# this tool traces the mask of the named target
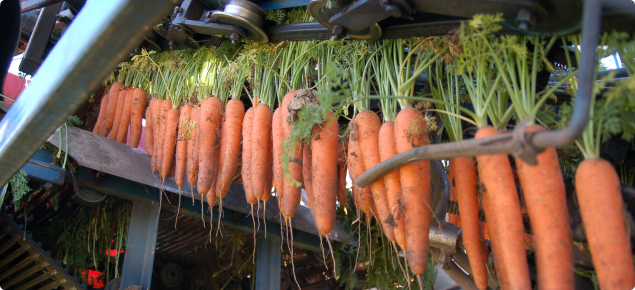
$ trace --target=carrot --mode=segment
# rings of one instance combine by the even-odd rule
[[[309,204],[308,205],[312,210],[315,217],[316,213],[313,209],[313,191],[312,174],[311,172],[312,168],[311,164],[312,158],[312,154],[311,147],[305,145],[303,148],[302,168],[303,182],[303,188],[305,189]]]
[[[130,123],[130,136],[129,145],[134,148],[137,148],[140,142],[142,130],[142,125],[143,113],[146,108],[147,101],[146,97],[146,93],[141,89],[137,89],[133,96],[131,112]],[[146,149],[148,146],[146,142]],[[146,136],[148,133],[146,131]]]
[[[532,289],[530,281],[524,242],[524,230],[520,205],[513,174],[507,154],[479,155],[477,158],[479,166],[481,180],[485,186],[488,197],[490,213],[486,213],[488,217],[494,216],[497,237],[500,247],[501,259],[504,265],[513,265],[513,267],[505,267],[507,274],[510,289]],[[475,138],[483,138],[497,135],[498,131],[490,126],[484,126],[477,131]]]
[[[214,137],[215,139],[213,151],[213,163],[214,169],[212,181],[208,194],[216,195],[215,191],[217,185],[220,168],[220,161],[221,133],[222,119],[223,119],[221,110],[221,115],[218,121],[218,129],[214,132],[216,133]]]
[[[257,198],[255,197],[253,192],[252,171],[252,131],[254,111],[253,107],[249,108],[245,114],[242,124],[242,135],[243,139],[242,146],[242,171],[243,185],[246,197],[246,199],[249,204],[253,204],[257,202]]]
[[[288,166],[290,175],[284,176],[283,191],[284,193],[282,201],[283,205],[282,209],[283,209],[282,213],[285,219],[290,219],[296,212],[301,200],[301,186],[296,186],[293,181],[301,182],[303,180],[302,169],[302,145],[296,142],[294,152],[290,152],[290,160]],[[281,120],[284,139],[288,139],[291,133],[292,124],[288,122],[287,117],[289,112],[288,105],[292,98],[296,96],[296,92],[289,92],[284,97],[281,106]]]
[[[179,119],[180,114],[179,109],[172,108],[168,112],[166,121],[165,128],[163,147],[163,159],[161,169],[161,175],[164,180],[167,176],[169,171],[172,165],[172,161],[175,156],[175,150],[177,138]]]
[[[200,107],[196,107],[192,111],[190,120],[196,122],[195,128],[192,132],[191,139],[187,141],[187,180],[189,185],[192,186],[196,183],[198,178],[199,162],[199,158],[198,149],[199,145],[200,125],[199,118],[200,120]]]
[[[379,131],[381,127],[381,121],[378,115],[372,111],[369,110],[358,113],[354,120],[357,127],[358,146],[361,152],[365,168],[371,168],[380,163],[379,146]],[[388,201],[383,177],[379,178],[370,185],[374,203],[378,211],[375,212],[382,224],[383,230],[390,242],[395,241],[394,230],[394,223],[389,221],[391,211]]]
[[[608,161],[598,158],[584,160],[578,167],[575,178],[577,198],[594,266],[601,289],[632,289],[635,285],[635,273],[629,236],[626,230],[627,226],[624,221],[623,208],[623,202],[621,192],[620,179],[614,168]]]
[[[457,193],[456,183],[452,181],[455,180],[455,169],[456,165],[450,160],[448,168],[448,172],[447,176],[450,183],[450,201],[457,201]],[[461,221],[459,216],[451,213],[448,213],[448,221],[458,227],[461,227]]]
[[[450,184],[456,188],[456,197],[459,204],[460,215],[462,224],[463,239],[472,270],[475,283],[479,289],[483,290],[487,289],[488,277],[486,266],[487,252],[482,232],[481,233],[478,211],[478,203],[477,184],[476,169],[472,158],[459,157],[450,160],[450,164],[453,168],[454,178],[450,179]]]
[[[354,121],[349,124],[349,135],[348,148],[347,161],[349,173],[354,185],[357,186],[354,181],[357,177],[365,172],[365,167],[363,161],[361,152],[358,148],[357,128]],[[353,195],[357,202],[357,207],[364,212],[369,212],[373,202],[370,189],[366,190],[358,187],[357,191],[354,186]]]
[[[208,194],[210,193],[206,194],[206,199],[208,204],[210,208],[210,211],[214,209],[211,209],[216,205],[218,201],[218,197],[214,194]]]
[[[402,189],[401,205],[404,209],[404,220],[406,232],[406,255],[410,268],[415,275],[422,275],[425,271],[428,259],[429,245],[429,238],[428,234],[430,226],[431,211],[431,190],[430,165],[428,160],[409,163],[399,168],[399,172]],[[425,131],[426,125],[423,115],[413,108],[405,108],[398,113],[394,123],[395,146],[398,153],[402,153],[415,147],[426,145],[427,141]]]
[[[234,176],[240,151],[241,133],[245,111],[243,103],[239,100],[234,99],[227,103],[225,115],[222,125],[221,135],[220,156],[219,164],[220,170],[218,176],[219,181],[218,181],[215,189],[215,193],[218,197],[223,198],[226,196]]]
[[[482,200],[483,208],[485,212],[487,223],[486,227],[491,229],[489,232],[494,261],[499,282],[500,288],[503,289],[509,289],[509,284],[507,272],[506,267],[502,259],[502,255],[500,245],[498,238],[497,228],[496,223],[495,216],[490,213],[492,212],[490,202],[488,202],[488,195],[485,189],[482,193],[483,198]],[[481,175],[480,168],[479,169],[479,176]]]
[[[117,109],[117,104],[120,92],[123,88],[124,84],[120,82],[116,82],[111,85],[108,98],[108,105],[104,114],[100,128],[99,135],[106,137],[108,136],[112,129]]]
[[[313,200],[312,200],[315,222],[319,232],[323,235],[327,235],[332,231],[335,222],[336,204],[336,200],[338,184],[337,180],[338,176],[337,165],[338,157],[337,150],[339,138],[339,129],[337,119],[332,112],[327,112],[326,116],[326,120],[324,124],[316,125],[313,129],[311,140],[311,179],[313,181]]]
[[[152,169],[153,173],[158,171],[157,167],[159,162],[157,162],[159,149],[161,146],[159,140],[161,136],[160,131],[161,115],[163,100],[159,99],[155,99],[154,108],[152,109],[153,135],[153,139]]]
[[[347,183],[346,179],[347,167],[346,165],[348,142],[342,142],[338,144],[338,184],[337,199],[342,207],[346,207],[347,201],[347,191],[346,187]]]
[[[267,153],[267,164],[269,164],[270,165],[265,168],[266,170],[265,176],[266,178],[265,189],[266,189],[263,193],[261,200],[266,201],[264,202],[268,201],[271,196],[273,183],[273,136],[270,136],[269,141]]]
[[[538,283],[541,289],[574,289],[573,264],[573,244],[570,232],[568,208],[564,180],[560,168],[557,152],[554,147],[550,147],[536,156],[538,163],[530,166],[520,159],[516,157],[516,164],[520,181],[536,244],[536,267],[538,271]],[[546,131],[542,126],[534,125],[526,128],[525,132]]]
[[[393,224],[395,239],[397,243],[402,249],[406,249],[406,237],[404,215],[400,207],[401,191],[401,185],[399,173],[399,170],[394,170],[384,175],[384,180],[386,191],[390,212],[389,223]],[[387,121],[383,123],[379,131],[379,149],[380,161],[384,161],[397,154],[394,136],[394,122]]]
[[[262,197],[266,191],[270,191],[270,188],[266,189],[266,184],[269,184],[271,176],[267,175],[272,164],[268,163],[269,144],[271,137],[271,130],[272,112],[269,106],[265,104],[260,104],[254,111],[251,140],[252,144],[251,149],[251,176],[253,185],[253,194],[258,199],[262,199]]]
[[[175,169],[175,174],[174,176],[176,184],[179,188],[185,183],[186,168],[188,136],[186,136],[184,131],[187,125],[185,122],[191,117],[192,106],[188,105],[185,105],[180,108],[178,132],[178,135],[176,147],[175,162],[176,162]]]
[[[214,175],[215,171],[214,148],[218,131],[222,121],[222,114],[221,116],[222,104],[219,98],[211,97],[202,102],[200,112],[199,123],[200,127],[199,132],[199,171],[197,184],[198,194],[205,195],[211,187],[214,178],[216,178]]]
[[[283,192],[284,174],[282,164],[281,157],[283,150],[283,137],[281,112],[281,108],[277,108],[274,112],[272,120],[272,133],[273,149],[272,147],[273,155],[273,180],[276,193],[280,202]]]
[[[120,128],[119,127],[123,113],[124,107],[126,102],[126,98],[127,94],[130,89],[131,88],[125,88],[120,91],[120,93],[118,97],[116,111],[113,124],[112,129],[109,136],[111,140],[117,140],[118,134]]]
[[[105,113],[107,108],[109,97],[109,87],[106,87],[103,92],[102,95],[99,113],[97,118],[96,123],[92,132],[95,134],[99,134],[99,133],[103,119]]]
[[[133,97],[137,90],[136,88],[128,88],[124,101],[124,105],[121,117],[121,121],[120,121],[118,133],[115,140],[121,143],[126,144],[128,134],[128,130],[130,123],[131,118],[132,102]]]
[[[146,127],[145,138],[145,143],[146,151],[148,155],[153,156],[154,152],[154,129],[152,115],[153,117],[153,110],[155,110],[155,105],[157,100],[156,98],[152,98],[146,110],[145,118],[146,122],[145,129]]]
[[[172,156],[173,156],[171,161],[170,164],[169,175],[173,177],[173,179],[176,175],[176,155],[173,154]]]
[[[164,157],[166,150],[166,139],[167,137],[166,132],[168,113],[172,107],[172,102],[169,100],[162,100],[158,118],[159,122],[158,126],[159,130],[157,136],[158,141],[157,146],[155,146],[157,152],[156,159],[156,164],[157,170],[162,176],[164,164],[164,162],[169,162],[170,158],[166,160]],[[167,169],[169,169],[170,164],[167,164]]]

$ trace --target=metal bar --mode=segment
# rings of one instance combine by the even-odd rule
[[[90,1],[76,17],[63,36],[57,43],[33,78],[30,84],[0,122],[0,184],[5,184],[44,143],[49,136],[77,109],[99,85],[102,80],[142,41],[143,37],[152,26],[157,23],[177,4],[177,0],[113,0],[111,1]]]
[[[39,255],[37,254],[34,255],[32,254],[22,261],[16,265],[14,265],[9,269],[1,274],[0,275],[0,281],[4,280],[6,278],[16,272],[20,270],[28,264],[33,262],[33,260]]]
[[[65,281],[62,279],[58,279],[60,280],[56,280],[46,285],[41,288],[37,289],[40,290],[50,290],[58,288],[60,284],[61,284]]]
[[[20,71],[30,75],[33,75],[37,70],[41,64],[43,55],[56,22],[58,14],[64,2],[60,2],[44,8],[43,8],[39,16],[32,34],[25,51],[24,56],[20,64],[19,69]]]
[[[267,10],[278,9],[295,7],[302,6],[306,6],[311,1],[309,0],[282,0],[278,1],[271,1],[262,3],[258,3],[258,5]]]
[[[61,2],[63,2],[63,0],[30,0],[23,3],[22,4],[21,13],[25,13],[38,9],[42,8]]]
[[[434,212],[438,221],[441,222],[445,220],[446,211],[447,205],[450,199],[450,184],[447,175],[443,166],[440,161],[436,160],[432,160],[430,163],[432,175],[432,184],[434,188],[434,195],[432,203],[435,208]]]
[[[275,290],[280,290],[281,268],[281,253],[280,248],[281,242],[280,238],[272,236],[265,238],[262,236],[258,238],[257,245],[256,283],[255,290],[264,290],[268,289]]]
[[[150,289],[156,242],[159,217],[159,203],[152,204],[144,202],[134,202],[133,204],[126,245],[126,253],[123,266],[121,284],[120,289],[126,289],[130,286],[134,285],[141,286],[141,289]]]
[[[596,63],[596,48],[599,44],[599,35],[601,30],[602,10],[602,0],[585,0],[584,7],[582,29],[581,60],[580,67],[580,71],[577,77],[579,85],[576,94],[574,110],[571,120],[568,126],[564,130],[541,132],[530,139],[532,145],[538,148],[545,148],[553,146],[564,146],[570,144],[575,140],[581,136],[588,122],[593,95],[594,75]]]
[[[16,236],[15,236],[12,238],[0,247],[0,254],[2,254],[3,253],[14,245],[16,244],[20,237]]]
[[[62,185],[64,183],[65,171],[63,168],[50,164],[38,161],[31,159],[20,169],[26,172],[30,179],[33,179],[42,183],[50,183],[58,185]]]
[[[449,263],[443,265],[448,265],[443,268],[447,275],[464,290],[478,290],[477,286],[476,286],[474,281],[467,275],[451,260]]]
[[[389,172],[411,162],[430,159],[449,159],[457,157],[464,157],[494,154],[512,154],[531,164],[535,164],[535,155],[548,147],[557,146],[562,146],[570,144],[581,135],[588,122],[594,81],[595,53],[595,48],[598,44],[598,36],[600,31],[601,13],[601,5],[600,0],[589,0],[585,2],[582,35],[583,40],[580,73],[578,77],[579,86],[576,95],[576,101],[571,123],[564,130],[529,133],[524,133],[524,126],[517,126],[513,132],[501,134],[493,137],[481,139],[473,139],[450,143],[426,145],[396,155],[368,170],[354,181],[361,187],[367,186],[375,180]]]

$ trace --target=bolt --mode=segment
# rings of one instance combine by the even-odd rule
[[[344,27],[339,25],[335,25],[332,31],[333,36],[335,40],[340,40],[344,38],[347,33],[347,29]]]
[[[234,44],[239,41],[240,41],[241,38],[240,35],[234,32],[235,33],[231,33],[231,35],[229,37],[231,41],[232,44]]]
[[[525,9],[520,9],[517,15],[516,22],[518,25],[518,29],[523,32],[525,32],[529,30],[535,23],[535,18],[534,14],[530,11]]]
[[[212,18],[213,12],[211,11],[207,13],[206,18],[207,21],[210,22],[212,21]]]

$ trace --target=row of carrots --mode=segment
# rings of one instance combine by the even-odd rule
[[[550,91],[539,96],[533,90],[525,100],[513,95],[515,90],[531,90],[532,86],[514,83],[515,65],[497,66],[501,73],[476,69],[450,73],[442,68],[447,59],[459,64],[472,65],[462,51],[485,40],[500,42],[488,47],[503,47],[512,41],[467,32],[460,49],[455,50],[453,40],[446,38],[427,40],[386,40],[374,47],[374,52],[360,46],[363,61],[370,64],[355,69],[368,78],[357,83],[371,82],[365,69],[375,67],[374,77],[379,86],[376,93],[391,96],[382,98],[381,117],[361,101],[355,103],[355,113],[348,125],[348,140],[341,142],[338,122],[339,112],[326,111],[320,123],[312,125],[308,139],[291,140],[293,129],[304,120],[293,120],[290,105],[302,92],[288,89],[275,111],[272,103],[253,98],[253,107],[246,110],[238,95],[227,101],[214,96],[183,105],[173,101],[153,98],[148,102],[142,89],[126,88],[119,81],[112,84],[103,99],[94,133],[124,142],[130,125],[130,146],[136,147],[139,142],[143,112],[146,120],[146,150],[152,158],[151,170],[163,179],[172,175],[180,189],[187,182],[213,206],[222,201],[236,175],[239,163],[247,201],[250,205],[270,199],[273,190],[278,198],[281,215],[289,224],[301,201],[301,189],[305,188],[319,233],[328,236],[334,228],[336,202],[346,205],[346,173],[353,181],[367,170],[395,155],[430,143],[428,137],[429,119],[411,102],[418,99],[433,102],[439,112],[455,118],[443,119],[445,128],[459,134],[449,134],[452,142],[463,139],[462,123],[466,109],[447,113],[460,105],[460,86],[468,92],[475,112],[467,112],[478,129],[475,138],[486,138],[500,134],[513,114],[508,114],[508,101],[500,96],[510,95],[518,118],[536,118],[529,111],[542,106],[536,100],[550,96]],[[485,242],[484,229],[488,232],[498,279],[503,289],[532,289],[528,266],[521,207],[513,168],[506,154],[450,159],[448,177],[458,200],[463,238],[475,283],[479,289],[488,289],[487,261],[490,254]],[[515,160],[518,182],[522,191],[535,239],[539,289],[574,289],[573,246],[569,224],[566,191],[556,148],[551,147],[537,155],[538,165],[530,165],[519,159]],[[410,270],[418,277],[425,272],[430,247],[428,234],[432,222],[431,173],[429,161],[417,161],[405,165],[362,188],[353,182],[352,197],[355,206],[368,216],[376,216],[388,240],[405,251]],[[629,240],[623,218],[619,179],[612,165],[593,154],[577,167],[575,179],[578,201],[601,289],[631,289],[635,284],[635,273]],[[425,71],[433,87],[432,98],[414,96],[414,78],[404,68],[395,73],[387,70],[413,64],[415,75]],[[518,78],[527,76],[527,83],[535,82],[535,73],[526,73],[526,54],[516,59],[507,51],[503,55],[521,66],[524,72],[518,71]],[[497,61],[496,54],[483,50],[480,55],[470,50],[469,57],[486,59],[484,68]],[[480,19],[465,27],[488,31],[483,23],[501,21]],[[526,132],[547,130],[533,119]],[[512,40],[524,45],[543,41],[519,37]],[[535,45],[534,64],[540,54],[546,55],[548,49]],[[486,229],[479,221],[479,207],[483,208],[487,221]],[[497,114],[489,107],[496,105],[503,113]],[[446,99],[442,89],[454,98]],[[350,67],[360,62],[349,61]]]

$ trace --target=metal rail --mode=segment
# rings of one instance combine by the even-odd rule
[[[136,47],[153,24],[158,22],[179,2],[176,0],[114,0],[110,1],[90,1],[77,16],[64,35],[55,46],[36,74],[30,84],[0,122],[0,184],[6,183],[44,143],[60,124],[67,120],[98,86],[101,81]]]
[[[525,122],[521,122],[512,132],[488,138],[478,139],[473,139],[450,143],[429,145],[416,148],[399,154],[369,169],[355,180],[356,184],[363,188],[387,173],[411,162],[432,159],[449,159],[453,158],[493,154],[512,154],[531,165],[536,163],[536,155],[548,147],[557,146],[562,146],[570,144],[581,135],[588,122],[594,81],[595,53],[596,48],[599,44],[599,37],[601,21],[601,0],[596,0],[585,0],[582,29],[581,62],[578,78],[578,87],[573,115],[570,124],[564,130],[528,133],[524,133]]]

